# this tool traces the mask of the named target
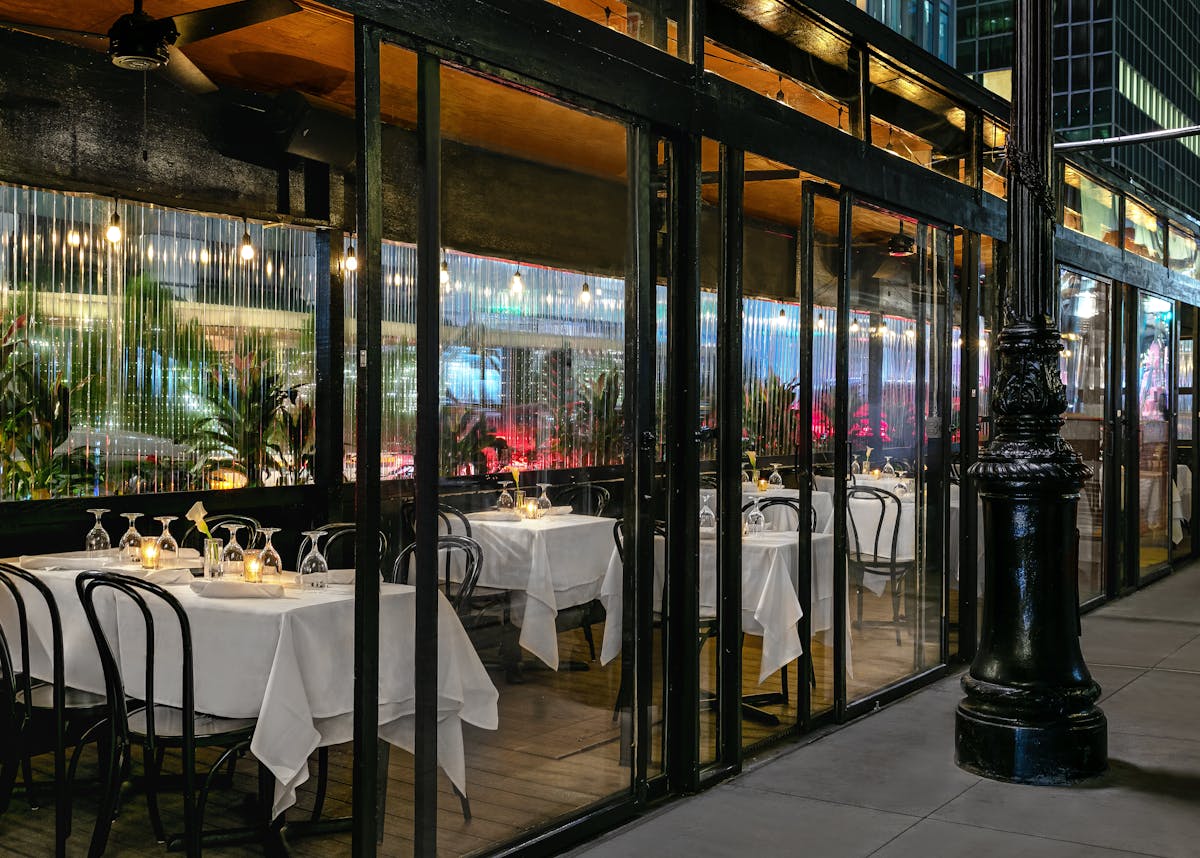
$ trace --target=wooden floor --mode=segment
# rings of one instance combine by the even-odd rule
[[[586,672],[528,670],[523,684],[507,685],[501,672],[491,673],[500,693],[500,728],[494,732],[467,727],[465,737],[472,820],[466,822],[447,779],[439,773],[438,850],[441,855],[468,855],[486,850],[629,788],[631,774],[621,758],[620,723],[612,718],[619,684],[619,665],[591,662]],[[853,677],[847,679],[851,699],[914,672],[914,650],[910,624],[903,624],[900,646],[892,626],[856,628],[852,634]],[[47,806],[31,811],[20,796],[0,819],[0,855],[40,857],[52,853],[53,813],[48,789],[38,796]],[[391,755],[382,856],[406,856],[412,854],[412,757],[397,751]],[[132,793],[114,826],[108,856],[163,855],[151,833],[142,796]],[[207,821],[210,827],[246,826],[256,782],[256,767],[249,757],[240,762],[232,789],[213,793]],[[351,755],[348,746],[332,749],[330,794],[326,802],[326,816],[350,814]],[[797,662],[788,668],[790,705],[766,707],[782,721],[773,729],[745,720],[742,739],[748,746],[796,723]],[[819,712],[832,704],[832,650],[818,637],[811,641],[816,677],[812,708]],[[80,788],[69,855],[85,855],[97,805],[95,789]],[[779,673],[757,686],[761,639],[747,635],[743,655],[744,690],[747,694],[780,689]],[[288,841],[296,856],[325,856],[349,853],[348,833]],[[580,631],[559,634],[561,657],[588,661],[588,651]],[[713,759],[716,733],[715,712],[701,712],[701,759]],[[891,599],[867,595],[864,606],[864,620],[891,620]],[[313,804],[315,775],[300,791],[298,805],[288,813],[290,821],[306,817]],[[710,642],[701,653],[702,687],[715,688],[715,648]],[[180,805],[177,796],[163,796],[163,814],[169,829],[179,829]],[[205,854],[236,856],[261,855],[259,846],[209,848]],[[88,752],[81,769],[81,778],[95,778],[95,758]],[[658,723],[653,740],[652,758],[660,765],[662,732]],[[937,663],[937,642],[925,646],[923,667]],[[36,760],[41,780],[48,782],[51,769],[48,756]],[[661,687],[661,662],[657,667],[656,684]],[[602,625],[595,626],[596,640],[601,640]]]

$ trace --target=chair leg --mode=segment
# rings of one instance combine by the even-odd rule
[[[124,758],[127,753],[127,748],[122,742],[105,742],[104,787],[87,858],[99,858],[105,853],[113,819],[116,814],[124,765]]]
[[[857,624],[861,626],[863,619],[863,598],[864,600],[863,587],[860,585],[856,585],[857,613]]]
[[[892,578],[892,585],[893,620],[896,642],[898,646],[902,644],[900,630],[900,579]]]
[[[4,743],[4,747],[0,751],[0,814],[4,813],[10,805],[18,772],[21,766],[21,755],[19,738],[11,737]]]
[[[32,770],[31,757],[26,753],[22,754],[20,763],[22,772],[22,777],[26,793],[26,798],[28,805],[31,810],[37,810],[40,806],[37,801],[35,793],[34,780],[32,774]]]
[[[55,798],[55,813],[56,855],[60,858],[65,858],[67,841],[71,832],[71,799],[70,786],[66,775],[67,771],[66,750],[61,744],[55,750],[55,782],[54,786]]]
[[[145,783],[147,807],[154,834],[157,842],[162,843],[166,842],[166,837],[161,818],[158,805],[158,779],[161,772],[164,756],[164,750],[160,747],[152,751],[144,745],[143,750],[143,756],[145,771]]]
[[[596,659],[595,643],[591,625],[585,623],[582,627],[584,637],[589,649],[590,659],[593,663]]]
[[[318,749],[318,776],[315,799],[310,821],[316,822],[320,820],[327,791],[329,765],[328,746],[323,746]]]
[[[782,701],[785,706],[789,705],[788,670],[785,664],[781,669],[781,677]]]

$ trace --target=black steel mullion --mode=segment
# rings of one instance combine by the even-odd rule
[[[721,145],[720,206],[722,231],[721,270],[718,297],[717,359],[718,433],[717,465],[719,525],[718,600],[719,640],[718,682],[720,705],[718,760],[739,770],[742,762],[741,719],[742,671],[741,587],[741,436],[743,421],[742,333],[744,153]]]
[[[668,689],[668,778],[675,791],[694,791],[698,782],[699,738],[699,574],[697,505],[699,488],[699,465],[697,441],[700,291],[699,260],[700,172],[700,141],[693,135],[684,135],[674,141],[671,163],[671,228],[669,232],[672,256],[667,305],[668,349],[668,534],[666,571],[668,610],[667,622],[669,670],[666,677]]]
[[[801,224],[797,242],[796,269],[799,280],[799,297],[801,324],[798,364],[800,368],[797,419],[801,434],[807,441],[797,445],[796,475],[799,501],[797,594],[803,611],[798,629],[803,648],[795,679],[799,724],[806,729],[811,721],[812,698],[809,677],[816,674],[812,659],[812,614],[811,521],[813,473],[813,455],[810,431],[812,424],[812,376],[814,345],[813,340],[813,280],[815,195],[809,183],[802,185],[801,206]]]
[[[624,580],[622,662],[622,677],[636,677],[636,691],[632,699],[635,759],[633,776],[640,800],[645,801],[652,746],[650,715],[654,692],[654,494],[654,477],[657,440],[655,435],[656,327],[656,282],[652,209],[654,197],[652,154],[653,138],[646,126],[632,124],[627,133],[629,216],[629,252],[626,292],[625,363],[630,410],[625,429],[625,460],[633,471],[626,483]]]
[[[932,304],[932,261],[936,254],[933,239],[933,228],[927,224],[919,224],[916,228],[921,262],[918,269],[916,320],[914,399],[915,432],[918,460],[915,465],[918,500],[914,504],[914,545],[924,549],[919,555],[921,563],[914,571],[912,585],[916,592],[912,602],[916,615],[913,619],[913,663],[918,665],[920,652],[924,642],[924,599],[930,579],[944,567],[939,556],[941,527],[939,526],[944,508],[942,501],[941,465],[926,433],[926,412],[928,391],[926,350],[928,346],[927,324],[929,320],[928,309]],[[925,503],[919,502],[922,490],[925,495]],[[930,335],[937,337],[929,323]],[[907,600],[907,588],[910,582],[905,582]]]
[[[835,636],[834,657],[834,711],[837,722],[845,721],[847,709],[847,683],[846,679],[848,630],[847,625],[848,595],[846,481],[849,474],[850,446],[848,439],[849,375],[850,278],[852,257],[853,194],[843,193],[840,198],[839,233],[841,248],[837,311],[834,433],[835,437],[834,496],[834,621]]]
[[[979,234],[965,233],[961,282],[962,294],[962,317],[960,321],[960,522],[959,533],[950,536],[961,539],[959,560],[958,653],[960,659],[969,662],[975,655],[978,620],[977,595],[978,591],[977,532],[978,515],[975,479],[969,471],[979,455],[979,359],[980,271],[981,241]]]
[[[1125,390],[1123,381],[1124,361],[1124,316],[1125,310],[1124,291],[1119,283],[1109,282],[1109,303],[1108,350],[1105,373],[1106,395],[1106,438],[1103,450],[1104,471],[1101,489],[1103,498],[1104,570],[1106,597],[1112,599],[1118,597],[1123,587],[1121,560],[1125,553],[1122,547],[1126,539],[1124,489],[1122,482],[1125,432],[1123,424],[1126,407],[1119,394]]]
[[[959,488],[959,529],[953,532],[949,526],[951,507],[949,469],[952,451],[951,412],[952,404],[951,340],[953,327],[952,321],[955,293],[955,281],[953,269],[955,234],[947,230],[944,245],[946,253],[937,258],[945,286],[940,296],[934,295],[940,301],[942,309],[936,343],[940,385],[937,392],[941,422],[941,452],[938,477],[941,485],[941,496],[943,500],[942,531],[939,539],[942,561],[941,591],[939,595],[940,663],[949,663],[949,619],[948,600],[950,580],[953,571],[949,563],[949,539],[959,541],[959,563],[960,569],[964,560],[961,548],[961,526],[966,514],[962,504],[961,484]],[[962,400],[962,392],[960,387],[960,404]],[[960,419],[960,444],[962,434]]]
[[[376,855],[378,765],[377,758],[379,651],[379,562],[376,534],[381,520],[380,467],[381,398],[382,238],[382,184],[380,94],[380,37],[377,29],[359,19],[355,27],[355,69],[357,133],[357,283],[356,486],[356,557],[354,661],[355,671],[354,741],[352,854],[357,858]]]
[[[418,176],[416,333],[417,397],[416,453],[414,460],[416,515],[416,611],[415,630],[416,676],[415,694],[414,851],[417,856],[436,855],[437,785],[438,557],[439,377],[441,299],[440,295],[441,217],[440,60],[420,53],[417,58],[417,168]]]
[[[345,323],[343,256],[344,232],[337,228],[316,230],[316,272],[327,272],[326,276],[317,276],[314,306],[315,335],[316,406],[315,411],[315,468],[314,481],[325,493],[324,503],[329,520],[339,520],[340,514],[335,517],[343,479],[344,419],[344,385]]]

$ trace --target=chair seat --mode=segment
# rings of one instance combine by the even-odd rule
[[[197,744],[214,744],[245,739],[251,736],[257,723],[256,718],[240,719],[224,718],[197,713],[194,722],[194,733]],[[183,742],[184,714],[181,709],[163,705],[154,705],[154,725],[156,738],[168,742]],[[128,720],[130,734],[140,738],[147,735],[147,709],[143,708],[129,713]]]
[[[69,686],[64,689],[64,705],[67,710],[98,710],[107,707],[107,698],[103,695],[99,695]],[[33,709],[50,711],[54,709],[54,692],[52,684],[39,684],[31,687],[30,700],[30,705]],[[17,695],[18,703],[24,704],[24,690],[20,689]]]

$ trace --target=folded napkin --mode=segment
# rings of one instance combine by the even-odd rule
[[[496,509],[497,510],[487,510],[468,514],[468,518],[473,520],[488,521],[521,521],[522,517],[519,513]]]
[[[717,537],[717,527],[699,527],[699,538],[702,540],[715,540]]]
[[[122,559],[120,549],[110,549],[101,551],[77,551],[47,554],[20,556],[18,563],[22,568],[31,571],[68,570],[103,570],[120,563]]]
[[[570,505],[565,505],[563,506],[553,506],[544,512],[545,515],[551,516],[571,514],[574,508]]]
[[[284,598],[284,588],[282,584],[250,583],[241,580],[223,579],[200,579],[191,581],[191,588],[199,596],[211,598]]]
[[[125,571],[124,567],[113,571],[120,571],[124,574],[129,574],[161,586],[192,583],[195,579],[190,569],[186,568],[169,568],[150,571],[144,570],[139,567],[134,567],[132,571]]]

